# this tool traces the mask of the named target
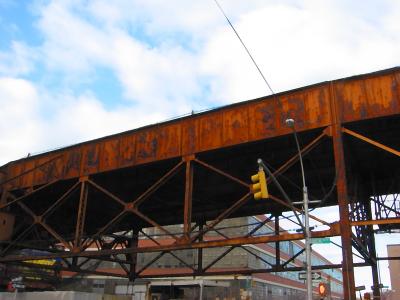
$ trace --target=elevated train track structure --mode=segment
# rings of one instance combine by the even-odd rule
[[[377,259],[373,224],[386,232],[400,229],[399,195],[400,191],[400,67],[386,70],[317,84],[196,114],[98,139],[14,161],[0,167],[0,214],[2,225],[0,263],[30,265],[27,259],[60,258],[59,269],[81,273],[116,275],[84,267],[92,259],[117,262],[127,272],[124,276],[131,279],[147,277],[146,272],[136,269],[137,253],[155,252],[166,253],[182,249],[197,249],[199,264],[173,276],[200,276],[257,272],[279,272],[295,270],[278,259],[270,269],[221,271],[210,269],[204,270],[201,261],[202,249],[213,247],[237,247],[242,245],[275,242],[278,258],[280,241],[304,239],[304,233],[279,232],[279,225],[275,235],[261,236],[254,230],[243,236],[209,240],[203,237],[226,218],[265,214],[278,223],[281,215],[292,208],[268,177],[270,198],[254,201],[249,177],[257,171],[257,159],[262,158],[271,168],[291,200],[300,202],[302,197],[300,169],[297,164],[299,159],[291,129],[284,124],[287,118],[294,118],[301,143],[307,183],[311,199],[323,199],[322,203],[310,206],[338,206],[340,214],[338,222],[328,223],[313,217],[326,225],[324,230],[311,232],[313,237],[341,236],[343,260],[341,265],[312,266],[316,268],[342,268],[345,299],[355,299],[354,266],[371,265],[374,284],[378,286]],[[150,237],[150,245],[139,247],[138,237],[146,227],[155,227],[168,237],[169,243],[161,243]],[[42,251],[40,255],[21,256],[17,254],[22,248]],[[165,225],[183,224],[182,233],[170,232]],[[353,263],[354,250],[364,258],[364,263]],[[161,276],[170,275],[167,268]],[[373,293],[380,294],[377,286]]]

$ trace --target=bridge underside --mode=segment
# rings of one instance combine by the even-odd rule
[[[275,221],[278,225],[283,212],[292,211],[301,215],[301,209],[293,207],[269,178],[270,199],[254,200],[251,192],[249,179],[257,170],[257,159],[262,158],[292,201],[302,201],[301,175],[294,137],[288,130],[284,134],[202,151],[198,151],[151,162],[67,178],[55,178],[44,183],[25,186],[21,178],[36,169],[27,169],[14,177],[5,177],[0,205],[2,219],[15,221],[9,236],[3,239],[0,251],[0,262],[38,267],[26,260],[49,258],[62,258],[59,265],[45,267],[68,271],[128,277],[132,279],[155,276],[137,268],[137,253],[155,252],[161,255],[184,249],[197,249],[199,264],[195,267],[188,265],[186,270],[172,274],[176,276],[202,276],[220,274],[293,271],[298,269],[289,266],[296,256],[284,263],[277,259],[276,263],[263,270],[213,270],[212,266],[202,266],[202,249],[216,247],[241,247],[246,244],[276,243],[277,255],[279,259],[279,241],[304,239],[303,233],[282,233],[278,228],[274,235],[259,235],[255,229],[244,236],[227,236],[221,233],[218,239],[207,239],[207,233],[215,231],[223,219],[264,214],[269,218],[259,224],[258,230],[268,221]],[[326,226],[323,230],[312,232],[314,237],[342,236],[343,264],[314,266],[314,268],[343,268],[345,299],[355,299],[353,266],[372,265],[374,282],[377,282],[377,257],[375,249],[373,224],[377,224],[382,231],[400,230],[399,196],[400,192],[400,116],[398,112],[400,99],[394,91],[391,100],[397,103],[391,113],[346,121],[347,108],[337,100],[330,100],[330,123],[308,128],[304,124],[298,134],[301,145],[307,184],[311,200],[322,200],[310,207],[339,206],[340,219],[333,223],[327,223],[315,216],[315,220]],[[120,264],[125,274],[108,273],[88,267],[90,260],[115,262]],[[155,227],[169,240],[162,243],[146,234],[144,228]],[[53,157],[39,167],[50,173],[55,171],[50,167],[54,162]],[[181,232],[171,232],[166,225],[183,224]],[[353,264],[353,251],[365,259],[363,263]],[[41,250],[29,255],[19,255],[22,249]],[[139,236],[148,238],[150,243],[140,246]],[[171,276],[167,268],[161,276]],[[19,179],[20,185],[11,183]],[[377,287],[373,293],[380,293]]]

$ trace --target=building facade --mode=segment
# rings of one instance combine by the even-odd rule
[[[389,260],[389,269],[391,281],[391,286],[392,292],[391,299],[400,299],[400,261],[398,260]],[[390,245],[387,245],[387,247],[388,257],[400,257],[400,244],[394,244]]]
[[[304,280],[299,279],[299,275],[302,271],[267,273],[260,273],[249,275],[230,275],[206,277],[178,277],[158,278],[161,273],[181,273],[188,270],[188,265],[196,269],[198,265],[198,250],[182,250],[173,252],[174,256],[168,253],[155,260],[159,253],[138,254],[137,268],[149,278],[135,281],[134,286],[126,280],[95,277],[93,276],[86,278],[86,291],[135,295],[135,299],[150,299],[154,300],[175,299],[261,299],[275,299],[292,300],[305,298],[306,288]],[[276,263],[276,243],[255,245],[246,245],[242,247],[236,247],[220,260],[213,264],[216,258],[221,256],[229,248],[211,248],[203,250],[203,269],[223,271],[265,269],[269,268]],[[257,226],[264,217],[245,217],[225,220],[219,224],[216,231],[207,233],[205,239],[217,239],[223,236],[227,237],[244,236]],[[317,294],[317,284],[322,281],[327,284],[329,292],[327,299],[342,299],[342,274],[340,270],[333,269],[321,270],[322,279],[314,283],[315,299],[320,299]],[[302,251],[304,244],[298,241],[279,242],[281,264],[283,264],[293,256]],[[168,237],[156,228],[148,228],[145,232],[148,237],[141,235],[138,245],[145,245],[150,242],[148,236],[162,243]],[[312,257],[312,265],[318,265],[331,264],[328,260],[313,250]],[[274,235],[274,223],[267,223],[255,233],[261,235]],[[98,270],[113,271],[122,270],[118,263],[103,263],[98,266]],[[305,256],[304,252],[286,266],[291,267],[300,267],[304,265]],[[182,231],[182,227],[178,225],[166,227],[169,231],[178,235]]]

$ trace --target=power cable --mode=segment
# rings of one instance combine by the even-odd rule
[[[280,102],[271,86],[266,78],[255,60],[236,29],[232,23],[222,7],[217,0],[213,0],[223,15],[233,31],[242,45],[251,60],[262,78],[265,83],[270,91],[272,95],[274,95],[280,104]],[[325,200],[329,197],[333,190],[331,187],[330,192],[329,192],[324,196],[324,200]],[[325,191],[325,188],[319,178],[318,179],[320,184],[323,191]],[[313,166],[313,167],[316,171],[316,169],[315,165],[312,159],[310,161]],[[336,183],[336,179],[335,177],[334,183],[332,187],[334,187]],[[290,183],[294,183],[290,180],[289,181]],[[284,177],[288,179],[286,176]]]
[[[266,84],[272,95],[275,95],[275,93],[271,86],[267,80],[266,78],[248,49],[230,20],[221,6],[218,2],[217,0],[214,0],[215,3],[225,18],[237,37],[255,66],[261,76],[263,80]]]

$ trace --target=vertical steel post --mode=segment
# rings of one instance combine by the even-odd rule
[[[342,250],[342,258],[343,260],[342,265],[344,297],[345,300],[356,300],[355,285],[352,251],[352,244],[350,220],[348,190],[346,172],[346,168],[342,137],[341,125],[340,108],[338,103],[336,100],[333,84],[331,82],[331,89],[330,87],[331,97],[332,134],[335,166],[337,181],[337,193],[339,209]]]
[[[379,285],[379,279],[378,268],[377,263],[378,263],[377,259],[375,243],[375,237],[373,229],[373,225],[369,225],[368,227],[367,225],[368,239],[368,245],[367,245],[371,259],[371,268],[373,283],[374,288],[373,289],[373,294],[374,298],[379,299],[381,295]],[[365,201],[363,204],[365,207],[367,218],[368,220],[372,220],[372,214],[371,205],[370,201]]]
[[[309,224],[309,213],[308,200],[309,202],[308,194],[308,190],[306,184],[304,168],[303,162],[302,155],[295,127],[295,121],[292,119],[286,119],[286,125],[292,128],[295,139],[297,149],[301,168],[302,181],[303,187],[303,196],[304,222],[304,227],[306,260],[306,274],[307,296],[307,300],[312,300],[313,296],[312,279],[312,271],[311,248],[311,238]]]
[[[275,262],[276,268],[279,270],[281,268],[280,255],[280,243],[281,242],[277,241],[275,243]],[[279,222],[279,214],[276,214],[274,220],[275,218],[275,235],[279,235],[280,231]]]
[[[312,271],[311,250],[311,240],[309,224],[308,198],[308,193],[307,188],[304,184],[303,189],[303,203],[304,207],[305,223],[305,228],[306,230],[305,235],[306,253],[306,257],[307,279],[307,296],[308,300],[312,300],[313,298],[312,277]]]
[[[88,185],[86,184],[87,178],[88,177],[82,177],[81,179],[80,177],[81,187],[79,202],[79,206],[77,214],[77,218],[74,245],[75,251],[78,251],[81,245],[82,237],[85,224],[86,211],[88,192]]]
[[[185,160],[186,160],[185,179],[185,188],[184,211],[184,237],[186,240],[190,240],[191,223],[192,213],[192,204],[193,182],[193,168],[192,157],[186,157]]]
[[[197,251],[197,272],[198,274],[202,274],[203,272],[203,249],[201,248],[200,247]],[[205,239],[203,237],[204,221],[200,221],[198,225],[199,229],[199,234],[200,232],[199,238],[199,242],[201,242]]]
[[[136,277],[136,273],[137,259],[138,254],[136,251],[127,255],[127,259],[130,261],[129,276],[128,274],[129,280],[129,281],[134,282],[134,281]],[[132,231],[132,236],[128,241],[128,248],[137,248],[139,239],[138,237],[139,235],[139,231],[137,228],[133,228]]]

